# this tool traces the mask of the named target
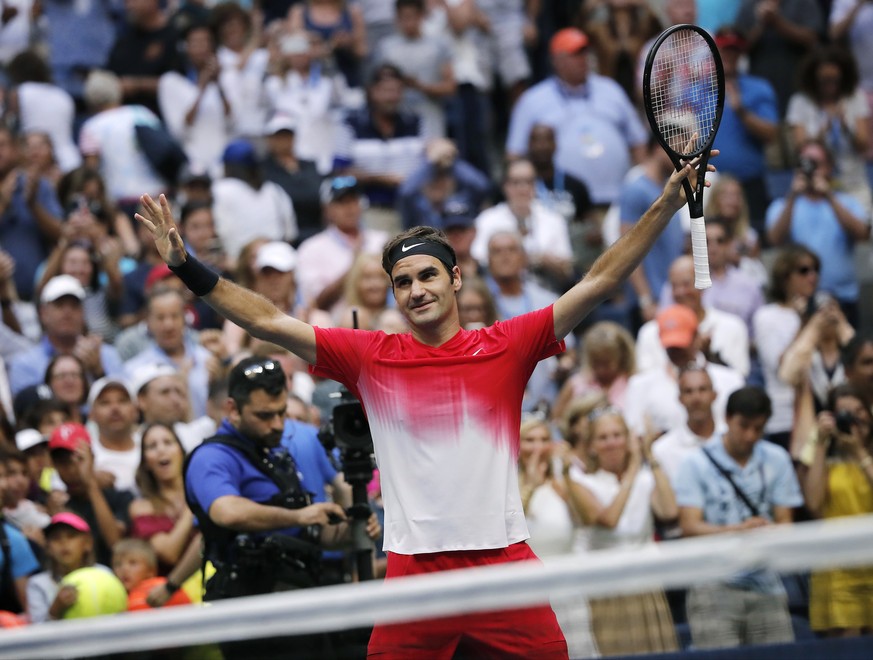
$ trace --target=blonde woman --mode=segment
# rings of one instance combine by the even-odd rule
[[[630,434],[627,424],[619,411],[613,408],[595,410],[590,416],[590,454],[596,471],[586,474],[571,467],[568,483],[570,499],[581,514],[584,523],[591,526],[590,550],[601,550],[626,547],[640,547],[653,543],[655,517],[663,521],[677,520],[678,512],[675,497],[666,475],[651,455],[653,436],[641,440]],[[592,626],[598,647],[603,656],[672,651],[678,649],[672,618],[663,591],[590,600]],[[636,622],[633,626],[626,625],[628,621]]]

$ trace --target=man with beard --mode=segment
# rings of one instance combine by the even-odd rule
[[[242,360],[231,370],[228,380],[228,413],[214,437],[208,439],[192,453],[185,467],[186,500],[197,518],[205,540],[205,557],[215,565],[217,572],[206,585],[206,601],[316,586],[322,544],[329,545],[344,539],[350,531],[344,510],[337,504],[330,502],[310,503],[308,492],[313,490],[299,473],[292,457],[280,444],[284,432],[287,401],[286,377],[279,363],[271,359],[253,357]],[[323,649],[321,635],[302,638],[222,645],[225,658],[242,657],[317,657]],[[373,539],[381,530],[372,516],[366,530]]]

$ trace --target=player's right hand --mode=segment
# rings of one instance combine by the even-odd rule
[[[161,194],[159,198],[159,203],[152,199],[149,195],[145,194],[140,198],[144,215],[136,213],[135,218],[146,226],[154,238],[156,247],[163,260],[170,266],[178,266],[185,262],[187,256],[182,239],[174,221],[171,209],[165,195]]]

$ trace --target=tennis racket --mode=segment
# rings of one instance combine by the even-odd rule
[[[668,29],[658,37],[648,53],[644,70],[643,86],[644,106],[649,123],[657,139],[669,156],[677,170],[681,170],[685,163],[700,156],[696,186],[694,191],[687,177],[683,182],[691,218],[691,236],[696,288],[703,289],[711,287],[703,212],[703,194],[708,161],[722,115],[725,92],[723,65],[716,46],[710,35],[698,26],[681,23]]]

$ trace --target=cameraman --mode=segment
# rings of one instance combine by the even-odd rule
[[[862,394],[850,384],[834,387],[829,397],[829,409],[818,414],[818,430],[803,455],[807,468],[802,483],[808,511],[816,518],[832,518],[873,513],[873,437],[869,402],[865,401]],[[873,566],[813,573],[810,586],[810,623],[813,631],[830,636],[846,636],[867,634],[873,631]]]
[[[302,485],[294,460],[280,445],[284,430],[287,401],[286,377],[279,363],[271,359],[247,358],[232,368],[228,378],[229,413],[220,426],[217,435],[208,439],[191,454],[185,470],[186,497],[198,520],[205,542],[205,557],[215,565],[217,572],[206,585],[206,601],[317,586],[319,579],[321,545],[330,545],[346,538],[349,528],[344,510],[338,504],[327,502],[312,504]],[[288,657],[288,641],[266,640],[257,644],[260,655],[253,653],[251,642],[222,646],[226,657],[271,657]],[[293,648],[300,652],[296,657],[317,657],[322,654],[321,637],[309,639],[295,638]],[[368,523],[367,532],[372,539],[380,532],[374,516]]]
[[[803,245],[817,254],[821,261],[820,288],[836,297],[848,321],[857,329],[859,289],[853,255],[855,242],[866,240],[870,234],[869,218],[858,201],[850,195],[835,191],[832,184],[833,156],[821,140],[808,140],[799,149],[800,166],[794,176],[788,195],[773,202],[768,209],[766,221],[767,237],[771,245],[778,246],[791,242]]]

